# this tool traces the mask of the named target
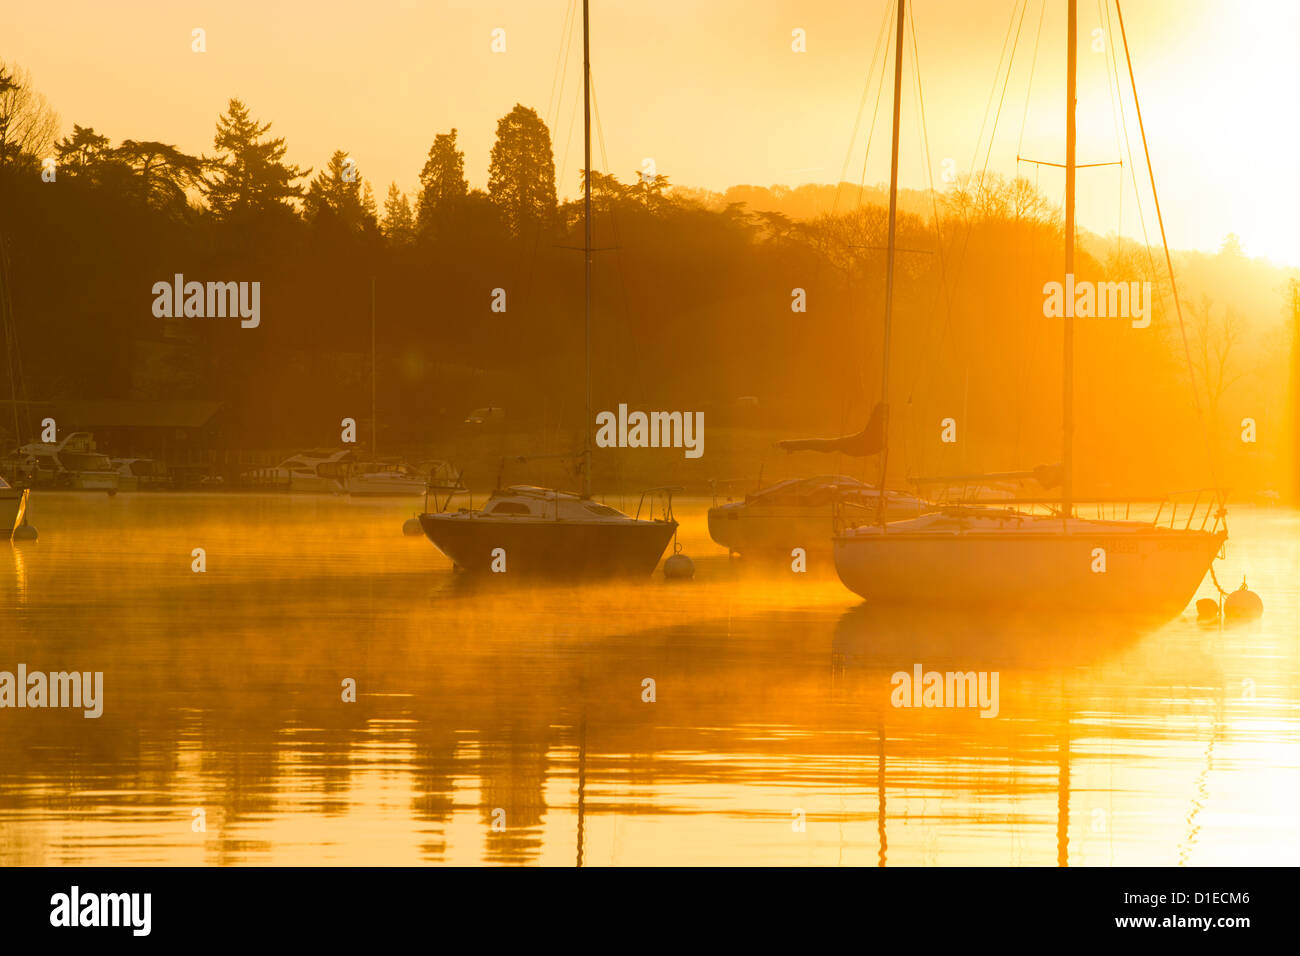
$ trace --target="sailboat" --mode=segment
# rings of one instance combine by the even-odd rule
[[[371,390],[371,415],[370,420],[371,440],[369,461],[362,461],[354,457],[347,465],[346,473],[339,481],[343,490],[353,497],[375,498],[380,497],[416,497],[427,495],[428,478],[406,463],[395,459],[385,460],[378,457],[377,384],[376,314],[375,301],[375,280],[372,275],[370,286],[371,294],[371,359],[370,368]]]
[[[527,485],[496,489],[482,508],[420,514],[417,518],[428,539],[461,570],[472,573],[503,572],[510,575],[575,577],[582,578],[613,575],[646,576],[652,573],[677,528],[669,499],[660,518],[632,517],[591,498],[592,421],[591,400],[592,239],[591,111],[588,0],[583,0],[584,162],[584,210],[586,393],[581,495]]]
[[[9,538],[22,523],[25,515],[30,489],[13,487],[0,476],[0,537]]]
[[[10,387],[10,403],[13,414],[14,440],[20,441],[19,383],[20,367],[18,360],[15,322],[13,318],[6,247],[3,235],[0,235],[0,333],[4,336],[6,371]],[[25,521],[30,492],[30,476],[16,467],[9,473],[19,486],[12,485],[0,474],[0,536],[8,540]]]
[[[878,515],[876,521],[844,530],[832,539],[835,564],[842,583],[861,596],[880,603],[956,604],[1022,608],[1080,609],[1165,618],[1180,614],[1194,595],[1228,536],[1220,499],[1211,500],[1194,527],[1195,510],[1177,525],[1161,526],[1153,522],[1089,519],[1076,516],[1072,482],[1073,382],[1073,318],[1064,318],[1063,432],[1064,436],[1060,506],[1053,515],[1039,515],[1008,508],[957,506],[908,520],[888,522]],[[885,349],[882,403],[888,402],[890,338],[896,227],[901,70],[906,0],[899,0],[894,75],[893,128],[884,336]],[[1073,275],[1075,200],[1075,111],[1077,60],[1077,0],[1068,0],[1066,137],[1065,274]],[[883,488],[888,458],[888,443],[881,449],[880,484]]]

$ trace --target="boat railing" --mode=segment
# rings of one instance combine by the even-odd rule
[[[831,503],[832,533],[837,535],[848,529],[879,523],[880,514],[877,504],[865,504],[859,501],[849,500],[841,496],[836,496]]]
[[[1135,496],[1113,495],[1073,499],[1074,515],[1079,518],[1088,519],[1137,522],[1171,529],[1208,531],[1212,533],[1226,527],[1226,490],[1219,488],[1202,488],[1156,496]],[[1060,497],[987,496],[975,494],[940,498],[943,506],[1009,507],[1026,513],[1058,516],[1062,513]]]
[[[752,486],[756,490],[761,487],[761,474],[759,478],[735,478],[721,479],[713,478],[709,480],[712,499],[712,507],[717,507],[719,503],[719,494],[723,494],[728,502],[733,501],[732,489],[738,489],[745,495],[749,494],[748,488]]]
[[[1220,488],[1204,488],[1169,494],[1158,510],[1153,524],[1184,530],[1196,529],[1213,533],[1226,528],[1226,510],[1227,490]],[[1169,511],[1165,515],[1166,505]]]
[[[658,506],[661,521],[670,522],[674,520],[672,508],[672,499],[674,494],[684,491],[681,486],[659,486],[644,490],[641,494],[635,517],[637,520],[641,520],[643,507],[647,510],[646,520],[656,520],[656,509]]]
[[[464,469],[462,466],[457,472],[451,483],[439,482],[435,480],[434,475],[430,474],[425,486],[425,512],[430,513],[429,500],[431,495],[434,503],[433,513],[441,512],[447,509],[452,499],[461,494],[471,494],[463,481]],[[472,508],[472,494],[468,506]]]

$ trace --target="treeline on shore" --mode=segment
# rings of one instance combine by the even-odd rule
[[[337,444],[341,418],[370,424],[373,301],[376,402],[382,448],[436,458],[440,447],[498,449],[503,428],[530,452],[573,446],[583,426],[583,205],[559,199],[549,131],[536,112],[520,104],[499,120],[485,189],[470,189],[455,128],[434,135],[413,196],[392,185],[381,196],[343,145],[316,170],[294,165],[273,126],[236,99],[216,121],[212,154],[195,155],[160,141],[114,140],[80,124],[60,137],[18,114],[40,112],[20,71],[0,71],[0,226],[23,395],[35,399],[217,400],[223,403],[226,442],[248,448]],[[832,211],[801,219],[779,211],[793,191],[737,186],[745,201],[673,186],[665,176],[593,174],[593,411],[630,407],[706,412],[706,427],[764,438],[839,435],[860,430],[880,392],[887,213],[876,192],[832,187]],[[1256,488],[1286,486],[1289,465],[1291,330],[1300,320],[1295,274],[1245,257],[1230,239],[1218,255],[1175,256],[1188,340],[1185,348],[1159,249],[1084,234],[1076,269],[1079,280],[1153,283],[1152,322],[1144,329],[1118,318],[1077,321],[1076,463],[1081,485],[1103,490],[1205,482],[1211,445],[1220,482]],[[905,194],[899,228],[891,393],[894,448],[900,476],[1028,468],[1060,458],[1061,322],[1044,316],[1044,283],[1062,278],[1060,211],[1027,181],[990,175],[937,192]],[[154,285],[185,280],[260,283],[260,322],[245,329],[237,319],[156,315]],[[693,470],[728,475],[727,454],[748,465],[760,451],[715,440]],[[809,472],[861,466],[802,455]],[[504,409],[502,418],[467,425],[475,408]],[[1246,418],[1260,425],[1256,443],[1240,440]],[[957,442],[942,441],[944,419],[955,421]]]

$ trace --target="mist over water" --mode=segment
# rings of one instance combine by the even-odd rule
[[[1265,602],[1265,617],[1249,626],[1202,627],[1192,613],[1153,629],[1096,621],[874,609],[841,586],[827,558],[812,557],[808,574],[729,561],[707,537],[704,500],[679,503],[680,542],[699,568],[695,580],[569,587],[465,580],[425,539],[400,535],[412,505],[315,496],[43,493],[30,512],[41,540],[0,547],[0,669],[104,671],[104,715],[89,721],[76,709],[0,709],[0,864],[396,864],[428,862],[576,864],[1294,864],[1300,851],[1294,796],[1300,786],[1300,515],[1236,507],[1220,582],[1233,589],[1244,572]],[[919,663],[924,669],[999,672],[999,716],[983,720],[976,709],[894,708],[890,677]],[[206,549],[207,572],[192,572],[192,549]],[[342,702],[344,679],[356,680],[357,702]],[[655,702],[642,701],[644,679],[655,680]],[[194,810],[202,808],[206,832],[193,832]]]

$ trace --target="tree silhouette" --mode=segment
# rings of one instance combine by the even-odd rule
[[[305,198],[306,218],[315,225],[340,228],[345,231],[358,231],[377,228],[373,196],[362,190],[363,181],[357,168],[344,150],[335,150],[327,166],[311,183]]]
[[[500,211],[503,221],[513,234],[518,236],[535,227],[545,227],[554,222],[557,204],[554,162],[550,134],[545,124],[535,111],[518,104],[497,124],[497,139],[491,151],[488,192],[490,198]]]
[[[92,175],[100,165],[108,161],[112,155],[111,143],[108,137],[96,133],[93,128],[74,124],[73,132],[54,146],[59,168],[70,176]]]
[[[384,206],[382,230],[384,237],[397,244],[409,243],[415,234],[415,222],[409,201],[405,193],[401,193],[394,181],[390,186]]]
[[[0,61],[0,166],[17,163],[23,155],[34,158],[42,157],[54,142],[58,129],[58,118],[41,94],[37,93],[32,86],[29,72],[15,65],[11,71]]]
[[[467,196],[468,186],[464,173],[464,155],[456,146],[457,130],[453,128],[450,133],[437,135],[419,177],[421,187],[417,202],[417,227],[421,233],[430,234],[446,229],[456,209]]]
[[[283,137],[264,138],[272,123],[260,124],[251,118],[248,108],[239,99],[231,99],[226,113],[218,118],[214,145],[220,155],[209,164],[213,174],[205,181],[205,188],[212,211],[220,220],[272,214],[293,214],[292,200],[303,196],[302,188],[294,182],[312,172],[283,162],[287,149]]]
[[[132,194],[154,208],[179,212],[188,211],[187,190],[201,186],[203,182],[204,163],[201,158],[182,152],[174,146],[156,141],[125,140],[113,153],[114,158],[130,169],[133,176],[130,187]]]

